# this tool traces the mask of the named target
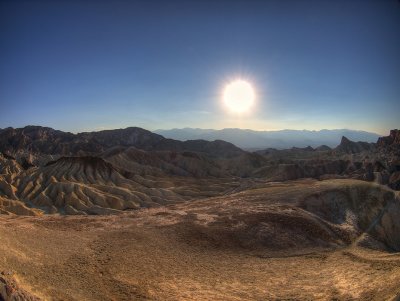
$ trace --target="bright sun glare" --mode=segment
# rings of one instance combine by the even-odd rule
[[[242,80],[236,80],[226,85],[223,96],[223,100],[226,106],[232,111],[236,113],[242,113],[247,112],[251,108],[254,103],[255,99],[255,94],[253,89],[250,83],[246,81]]]

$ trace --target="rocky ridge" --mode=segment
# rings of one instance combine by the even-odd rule
[[[243,183],[251,183],[253,178],[267,182],[293,180],[303,178],[313,178],[321,180],[335,178],[348,178],[380,183],[396,190],[400,190],[400,163],[398,154],[398,130],[392,131],[389,137],[380,139],[377,144],[353,142],[344,136],[340,145],[334,149],[323,147],[314,149],[310,147],[285,150],[269,150],[252,153],[246,152],[226,142],[194,140],[182,142],[168,139],[139,128],[135,128],[87,133],[73,134],[40,127],[26,127],[22,129],[8,128],[0,131],[1,150],[0,159],[0,209],[2,213],[32,215],[50,213],[73,214],[109,214],[146,207],[153,207],[200,198],[225,194],[243,187]]]
[[[69,156],[78,155],[90,155],[105,151],[112,147],[118,146],[133,147],[144,150],[191,151],[208,154],[212,156],[231,157],[239,155],[244,153],[244,151],[230,143],[219,140],[214,141],[196,140],[191,140],[183,142],[171,139],[167,139],[162,136],[140,128],[134,127],[130,127],[125,129],[107,130],[95,132],[86,132],[75,134],[60,131],[45,127],[35,126],[27,126],[23,128],[12,128],[0,129],[0,151],[11,155],[25,152],[34,154],[59,155]]]

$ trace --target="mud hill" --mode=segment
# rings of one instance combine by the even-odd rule
[[[41,127],[27,127],[22,129],[5,129],[0,131],[0,254],[0,297],[6,300],[395,300],[400,297],[400,194],[400,169],[398,131],[394,131],[374,144],[351,141],[344,137],[339,147],[295,148],[284,150],[269,149],[253,153],[244,151],[227,142],[194,140],[183,142],[167,139],[139,128],[89,133],[72,134]]]
[[[0,208],[3,213],[35,215],[49,213],[74,214],[103,214],[156,206],[210,196],[223,195],[241,187],[249,179],[259,179],[266,182],[294,180],[304,178],[326,179],[333,178],[347,178],[364,180],[387,185],[393,189],[400,189],[400,158],[397,153],[396,131],[392,131],[388,138],[381,138],[377,148],[374,144],[348,141],[344,136],[340,145],[333,150],[324,148],[294,148],[287,150],[269,150],[252,153],[246,152],[228,143],[221,141],[210,142],[197,140],[183,142],[167,139],[142,129],[136,128],[88,133],[72,134],[41,127],[26,127],[22,129],[7,128],[1,132],[0,178]],[[75,152],[81,155],[62,155],[66,152],[70,154]]]
[[[213,178],[205,180],[184,177],[163,177],[143,176],[126,169],[118,168],[100,157],[62,157],[55,161],[48,162],[45,166],[31,168],[24,171],[15,160],[11,160],[12,165],[6,167],[4,171],[12,170],[17,172],[3,175],[0,179],[1,199],[1,208],[3,212],[18,214],[38,215],[48,213],[75,214],[108,214],[126,210],[131,210],[143,207],[155,207],[169,203],[173,203],[200,197],[206,197],[222,193],[231,187],[235,181],[217,178]],[[203,185],[206,180],[209,185]]]

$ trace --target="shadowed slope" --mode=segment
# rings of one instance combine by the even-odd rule
[[[258,250],[276,250],[280,253],[294,251],[310,247],[334,247],[348,245],[356,241],[372,247],[400,251],[400,238],[398,234],[400,230],[400,198],[391,190],[379,185],[353,180],[333,180],[325,181],[304,180],[293,182],[281,183],[259,184],[238,193],[206,200],[193,201],[185,205],[178,204],[177,208],[185,207],[190,216],[182,230],[190,229],[191,233],[186,236],[188,240],[199,237],[201,242],[211,246],[227,248],[237,247]],[[357,240],[365,231],[369,235],[361,240]],[[199,232],[195,235],[194,229]]]
[[[211,142],[203,140],[194,140],[183,142],[165,138],[159,135],[137,127],[131,127],[124,129],[107,130],[96,132],[86,132],[75,134],[59,131],[49,128],[37,126],[29,126],[22,128],[8,128],[0,130],[0,151],[12,154],[15,153],[24,152],[71,156],[72,155],[90,155],[104,151],[112,147],[119,146],[132,146],[139,149],[148,150],[189,151],[204,153],[218,157],[232,157],[244,153],[244,151],[230,143],[221,140]]]
[[[90,217],[52,216],[16,218],[4,217],[0,218],[0,236],[4,238],[0,248],[0,269],[13,270],[22,288],[43,299],[84,300],[284,300],[392,300],[399,294],[400,274],[400,257],[396,254],[362,249],[358,245],[367,243],[375,248],[396,249],[396,239],[399,228],[397,215],[399,202],[392,191],[382,186],[351,180],[312,181],[308,180],[284,183],[258,184],[244,191],[224,197],[212,198],[156,208],[146,209],[120,215]]]

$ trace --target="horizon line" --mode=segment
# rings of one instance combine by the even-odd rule
[[[381,135],[389,134],[391,129],[388,130],[385,134],[381,133],[363,130],[359,129],[341,128],[336,128],[328,129],[330,128],[314,129],[291,129],[287,128],[281,129],[272,129],[268,130],[264,129],[237,128],[230,127],[222,128],[210,128],[188,127],[187,126],[180,128],[158,128],[154,130],[150,130],[146,128],[139,126],[131,125],[133,126],[117,127],[95,127],[92,129],[84,129],[72,131],[65,130],[52,127],[53,126],[28,124],[28,125],[18,127],[7,126],[9,127],[0,128],[2,130],[9,128],[17,129],[21,128],[32,127],[39,127],[48,128],[65,132],[69,132],[75,134],[90,132],[98,132],[102,131],[111,130],[125,129],[134,127],[143,129],[154,133],[158,131],[184,130],[186,129],[199,130],[221,131],[222,130],[240,130],[244,131],[265,132],[297,131],[317,132],[326,131],[352,131],[363,132],[372,134]]]

